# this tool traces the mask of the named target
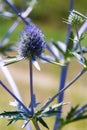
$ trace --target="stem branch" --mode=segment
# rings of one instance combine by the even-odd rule
[[[21,12],[12,4],[7,0],[4,0],[7,5],[20,17],[25,23],[25,24],[29,24],[29,22],[25,19],[27,18],[22,17]]]
[[[69,83],[62,89],[60,91],[47,101],[41,109],[42,110],[43,110],[56,98],[61,94],[67,89],[78,79],[86,72],[86,69],[84,67],[79,74]]]
[[[66,66],[62,68],[61,73],[60,81],[59,90],[60,91],[64,88],[66,80],[67,75],[68,65],[66,65]],[[61,112],[57,114],[56,117],[54,126],[54,130],[58,130],[57,129],[60,124],[60,122],[58,121],[61,116],[62,106],[59,108],[58,107],[58,111],[59,111]],[[71,32],[71,26],[69,23],[67,27],[66,41],[66,45],[68,48],[70,34]],[[61,95],[59,95],[58,99],[58,103],[63,102],[64,96],[64,90]],[[72,11],[74,3],[74,0],[70,0],[69,12],[69,14],[71,10]],[[67,52],[67,47],[66,50]]]
[[[19,104],[21,104],[27,113],[28,114],[32,115],[31,114],[31,113],[25,105],[12,93],[2,81],[0,79],[0,83],[3,88],[16,100]]]

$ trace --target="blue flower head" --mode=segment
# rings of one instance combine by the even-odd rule
[[[45,37],[41,29],[40,30],[37,26],[30,22],[30,24],[25,27],[23,32],[21,32],[20,37],[18,44],[18,51],[19,55],[15,57],[10,60],[5,61],[5,65],[13,64],[14,63],[18,62],[23,59],[25,58],[29,60],[29,59],[33,61],[32,62],[37,69],[40,70],[39,64],[38,63],[36,59],[37,59],[38,56],[41,60],[52,63],[52,64],[63,65],[60,63],[56,62],[54,58],[50,56],[43,54],[44,50],[47,49],[48,49],[49,52],[50,50],[46,42],[45,41]]]
[[[42,32],[42,30],[41,30],[35,25],[31,23],[32,24],[27,25],[24,29],[24,32],[21,33],[20,39],[18,45],[18,51],[20,56],[28,59],[30,58],[35,59],[41,55],[41,54],[44,50],[46,46],[46,43],[44,39],[44,34]]]

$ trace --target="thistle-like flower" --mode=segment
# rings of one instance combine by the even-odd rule
[[[62,65],[61,63],[56,62],[54,58],[50,56],[44,54],[42,53],[46,50],[44,49],[48,49],[47,47],[47,43],[45,41],[45,37],[41,29],[37,28],[39,27],[30,22],[30,24],[25,27],[23,32],[21,32],[20,37],[18,44],[18,51],[19,55],[14,57],[14,58],[9,59],[11,60],[4,60],[4,65],[7,65],[12,64],[18,62],[23,59],[24,59],[24,58],[29,60],[31,59],[35,67],[39,70],[40,70],[40,67],[37,61],[35,60],[38,58],[39,58],[47,62],[49,62],[53,64]]]
[[[40,29],[35,25],[34,24],[30,24],[28,25],[24,28],[24,32],[21,33],[21,35],[18,45],[18,51],[20,56],[28,59],[30,58],[35,59],[41,55],[44,50],[46,46],[46,41],[45,43],[44,35]]]
[[[79,11],[72,10],[70,13],[69,17],[68,18],[68,23],[71,24],[76,24],[83,23],[86,19],[87,21],[87,17],[84,15],[78,12]]]

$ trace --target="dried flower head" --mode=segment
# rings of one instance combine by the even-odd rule
[[[44,39],[44,35],[40,29],[35,25],[34,24],[30,24],[28,25],[24,28],[24,32],[21,33],[21,35],[18,45],[18,51],[20,56],[25,58],[29,59],[30,57],[36,59],[34,58],[39,57],[44,50],[46,46],[46,43]]]

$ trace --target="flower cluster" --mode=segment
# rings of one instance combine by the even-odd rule
[[[85,18],[86,19],[84,15],[78,12],[79,11],[72,10],[70,13],[69,17],[68,18],[68,23],[71,24],[76,24],[84,22]]]
[[[39,57],[44,50],[46,46],[46,43],[44,39],[44,34],[42,32],[42,30],[41,30],[35,25],[31,23],[24,28],[24,32],[21,33],[21,35],[18,45],[18,51],[20,56],[25,58],[29,59],[30,57],[36,59],[36,57]]]

